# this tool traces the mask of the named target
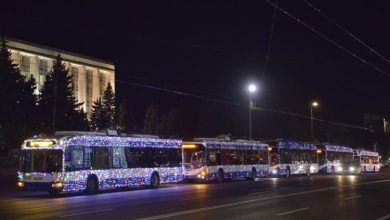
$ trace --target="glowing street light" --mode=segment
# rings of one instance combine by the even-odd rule
[[[257,90],[257,88],[255,84],[251,83],[251,85],[250,83],[248,87],[249,95],[249,139],[252,139],[252,118],[251,113],[252,115],[253,105],[252,96]]]
[[[310,106],[310,111],[311,127],[311,139],[313,142],[314,138],[314,132],[313,117],[313,108],[315,108],[319,106],[319,103],[317,101],[313,101]]]

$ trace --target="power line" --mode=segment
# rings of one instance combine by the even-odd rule
[[[361,40],[355,35],[351,32],[339,24],[334,20],[325,14],[318,8],[311,3],[306,0],[303,1],[311,8],[316,11],[333,24],[337,27],[343,31],[351,37],[357,41],[379,57],[385,61],[385,62],[390,63],[390,60],[386,58],[378,52]]]
[[[248,108],[249,106],[242,104],[217,98],[207,97],[189,93],[187,92],[183,92],[166,88],[163,88],[139,83],[131,82],[120,80],[114,80],[117,82],[125,84],[142,88],[150,89],[168,93],[185,96],[200,99],[231,105],[233,105],[239,107]],[[311,117],[301,114],[284,111],[276,109],[273,109],[261,107],[253,107],[253,110],[258,111],[270,112],[275,113],[281,114],[289,116],[297,117],[305,119],[311,119]],[[372,132],[376,132],[376,130],[371,129],[361,126],[352,125],[344,123],[336,122],[317,118],[313,118],[313,120],[324,123],[331,124],[338,126],[363,130]]]
[[[268,65],[270,58],[271,46],[272,48],[273,33],[275,28],[276,18],[277,9],[275,7],[274,9],[272,18],[272,22],[271,27],[267,49],[266,54],[266,58],[264,67],[262,75],[263,78],[267,70]],[[278,0],[275,0],[276,5],[278,2]]]
[[[386,72],[374,65],[357,55],[348,49],[347,49],[340,44],[330,38],[326,35],[318,31],[311,26],[299,19],[295,16],[290,13],[276,4],[272,2],[269,0],[264,0],[272,6],[276,8],[297,22],[300,23],[310,30],[318,35],[324,39],[328,41],[344,51],[360,61],[374,69],[380,73],[388,77],[390,77],[390,74]]]

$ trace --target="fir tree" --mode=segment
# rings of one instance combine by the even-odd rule
[[[118,111],[118,118],[117,116],[118,122],[117,126],[119,131],[125,131],[128,129],[129,125],[129,118],[127,104],[126,98],[125,100],[124,98],[120,105]]]
[[[144,127],[143,129],[144,133],[149,134],[157,134],[160,129],[158,112],[158,108],[153,101],[146,111],[144,121]]]
[[[175,127],[177,126],[177,110],[175,109],[171,109],[168,113],[168,114],[163,115],[160,119],[160,126],[159,132],[166,135],[174,135],[175,131]]]
[[[110,83],[108,83],[108,84],[102,98],[102,103],[104,111],[104,120],[108,121],[107,122],[107,128],[113,129],[115,126],[115,96],[114,92]]]
[[[3,148],[4,146],[13,147],[19,146],[25,137],[31,135],[31,131],[34,126],[32,123],[33,116],[35,111],[36,97],[34,94],[35,86],[35,80],[32,78],[26,81],[25,77],[21,75],[19,69],[16,64],[13,63],[10,52],[7,48],[6,42],[2,36],[1,40],[0,55],[0,116],[0,148]]]
[[[62,58],[59,53],[53,64],[53,68],[46,77],[46,81],[42,90],[39,102],[39,107],[41,114],[41,120],[42,130],[47,133],[53,132],[57,130],[84,130],[88,129],[88,125],[86,122],[86,116],[81,107],[82,103],[77,102],[74,94],[74,90],[72,84],[72,76],[66,68]]]
[[[100,98],[95,101],[94,101],[92,106],[91,111],[89,118],[89,121],[91,130],[96,131],[101,130],[107,128],[107,122],[103,120],[105,119],[104,116],[105,113],[103,108],[102,99]]]

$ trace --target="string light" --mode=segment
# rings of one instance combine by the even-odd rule
[[[315,145],[307,143],[302,143],[297,141],[291,140],[281,140],[277,142],[277,147],[279,148],[286,149],[290,149],[307,150],[317,150],[317,148]]]
[[[330,145],[329,144],[325,145],[326,152],[327,151],[342,152],[344,152],[353,153],[353,149],[349,147],[336,145]]]

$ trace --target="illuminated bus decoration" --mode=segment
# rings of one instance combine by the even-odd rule
[[[255,141],[237,140],[231,141],[215,139],[196,139],[192,142],[186,142],[183,144],[184,164],[185,165],[184,172],[185,178],[188,180],[202,180],[206,181],[211,180],[215,180],[222,182],[226,179],[249,178],[254,179],[258,176],[266,176],[268,173],[268,145],[260,142]]]
[[[349,147],[345,146],[328,144],[324,144],[319,146],[318,145],[318,150],[319,172],[322,173],[335,174],[348,173],[354,173],[356,172],[355,168],[346,167],[347,164],[353,164],[354,159],[353,154],[353,149]]]
[[[379,172],[380,168],[380,156],[378,152],[369,151],[365,150],[356,149],[355,151],[354,149],[354,155],[355,159],[359,161],[360,163],[361,168],[363,172]]]
[[[160,183],[168,183],[181,181],[183,177],[181,140],[176,140],[153,138],[125,137],[113,136],[104,136],[74,135],[56,139],[31,139],[24,142],[22,149],[20,165],[20,169],[18,173],[18,186],[23,189],[30,190],[45,190],[51,193],[86,191],[89,193],[94,193],[100,189],[110,189],[129,186],[139,186],[144,185],[153,187],[157,187]]]
[[[285,176],[289,177],[290,175],[299,174],[304,174],[309,175],[314,174],[318,172],[317,148],[315,145],[307,143],[302,143],[297,141],[289,140],[278,140],[269,142],[270,146],[270,174],[276,176]]]

